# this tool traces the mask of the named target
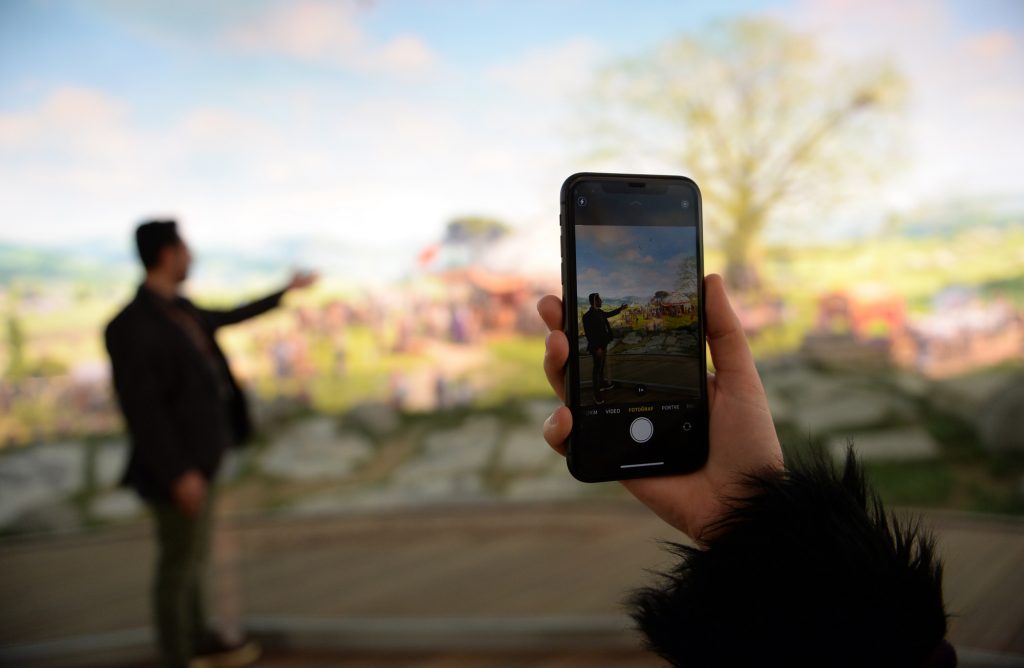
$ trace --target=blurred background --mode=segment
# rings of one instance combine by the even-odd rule
[[[542,294],[559,293],[558,198],[560,182],[573,171],[676,173],[693,176],[704,190],[706,269],[724,273],[752,342],[785,448],[842,450],[851,439],[888,504],[926,513],[946,555],[954,640],[974,663],[1024,653],[1024,523],[1024,6],[1015,1],[733,1],[716,3],[305,1],[198,3],[35,1],[0,3],[0,658],[22,661],[146,661],[150,553],[145,508],[118,483],[127,450],[102,341],[102,327],[131,297],[141,277],[130,235],[136,223],[151,215],[176,217],[198,260],[186,292],[203,305],[229,305],[282,286],[292,268],[314,268],[324,279],[268,316],[224,331],[220,339],[253,401],[260,436],[230,461],[222,487],[215,604],[224,623],[260,632],[284,666],[303,652],[328,652],[334,665],[427,661],[525,663],[658,665],[637,651],[618,602],[664,560],[654,538],[675,538],[614,485],[577,484],[540,438],[540,423],[556,405],[540,370],[544,331],[533,306]],[[94,577],[58,586],[85,567]]]

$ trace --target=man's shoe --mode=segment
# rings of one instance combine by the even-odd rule
[[[256,641],[244,640],[237,643],[229,643],[219,639],[212,639],[206,643],[189,663],[189,668],[242,668],[256,662],[261,654],[261,647]]]

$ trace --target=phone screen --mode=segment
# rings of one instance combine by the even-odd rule
[[[707,454],[706,366],[703,321],[703,272],[699,192],[693,181],[679,177],[580,175],[567,181],[564,211],[566,326],[570,347],[567,389],[575,423],[570,441],[570,470],[582,480],[608,480],[691,471],[703,465]]]

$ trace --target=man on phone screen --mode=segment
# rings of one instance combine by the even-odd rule
[[[608,345],[613,339],[613,334],[608,319],[617,315],[626,308],[625,304],[611,311],[605,311],[601,308],[603,303],[599,293],[590,293],[589,298],[590,308],[582,317],[584,332],[587,339],[587,348],[592,357],[593,362],[592,385],[595,403],[600,404],[605,403],[600,393],[615,386],[605,380],[605,365]]]
[[[285,288],[256,301],[227,311],[199,308],[179,293],[193,259],[173,220],[145,222],[136,229],[136,244],[146,274],[132,301],[106,326],[105,339],[112,366],[112,379],[132,445],[122,483],[133,488],[144,500],[155,518],[158,552],[153,591],[155,625],[162,665],[168,668],[184,668],[191,665],[246,665],[258,659],[259,649],[253,642],[226,642],[207,625],[201,584],[213,517],[213,484],[225,451],[244,442],[251,430],[245,398],[214,335],[218,328],[259,315],[277,306],[287,290],[309,286],[317,280],[314,274],[295,274]]]

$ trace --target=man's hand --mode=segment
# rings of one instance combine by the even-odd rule
[[[319,279],[319,273],[312,271],[297,271],[292,273],[292,277],[286,287],[286,290],[301,289],[308,287],[316,283]]]
[[[175,504],[184,514],[195,517],[200,513],[205,503],[207,492],[207,483],[203,475],[194,469],[188,471],[173,482],[172,494]]]
[[[724,498],[743,494],[742,479],[745,473],[783,468],[782,454],[765,394],[740,322],[730,305],[720,276],[712,274],[705,278],[705,306],[707,339],[716,372],[707,379],[710,420],[710,449],[708,461],[704,468],[691,474],[626,480],[621,483],[637,498],[668,523],[696,540],[707,538],[706,529],[724,513]],[[565,400],[564,367],[568,357],[569,343],[563,331],[563,311],[560,299],[549,294],[538,302],[538,311],[550,330],[546,342],[544,368],[549,382],[560,399]],[[562,405],[544,422],[544,439],[559,453],[565,454],[564,444],[572,429],[572,412]]]

